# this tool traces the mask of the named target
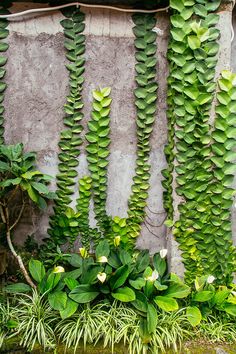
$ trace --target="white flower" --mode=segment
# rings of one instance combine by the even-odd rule
[[[231,294],[236,297],[236,291],[231,291]]]
[[[82,258],[86,258],[88,254],[87,250],[84,248],[79,248],[80,253]]]
[[[208,284],[212,284],[216,278],[214,276],[210,275],[209,277],[208,275],[207,282]]]
[[[106,279],[106,273],[103,273],[101,272],[97,274],[97,276],[98,280],[102,283],[104,283]]]
[[[114,239],[114,246],[117,247],[120,245],[121,236],[120,238],[120,236],[116,236]]]
[[[99,257],[97,261],[100,263],[104,263],[108,262],[108,260],[106,256],[103,256]]]
[[[167,249],[164,249],[160,250],[160,256],[162,259],[165,258],[168,252],[168,250]]]
[[[146,277],[146,280],[153,282],[158,279],[159,275],[159,273],[155,270],[153,271],[151,276]]]
[[[53,273],[61,273],[65,272],[65,269],[61,266],[56,266],[55,268],[54,266]]]

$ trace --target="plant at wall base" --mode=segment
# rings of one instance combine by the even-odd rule
[[[5,39],[6,39],[9,34],[9,30],[7,29],[8,23],[7,19],[0,19],[0,145],[5,143],[4,142],[4,116],[3,118],[4,108],[3,104],[4,96],[4,92],[7,86],[7,85],[4,81],[4,77],[6,73],[6,71],[4,67],[7,61],[7,57],[2,54],[6,52],[9,46],[4,40]],[[4,14],[9,13],[5,6],[4,7],[0,9],[0,14]]]
[[[6,341],[7,338],[13,334],[18,324],[17,315],[16,317],[15,312],[10,305],[10,301],[8,299],[4,299],[0,298],[0,349]]]
[[[157,64],[156,53],[157,48],[156,41],[157,34],[152,30],[156,24],[156,19],[154,15],[140,14],[136,14],[132,16],[135,24],[133,31],[136,37],[135,42],[136,53],[135,55],[137,62],[135,68],[137,73],[136,80],[138,87],[134,90],[135,98],[135,103],[137,110],[137,134],[138,140],[137,145],[136,174],[133,179],[132,192],[128,202],[128,210],[127,227],[128,245],[131,249],[135,246],[136,239],[140,235],[141,223],[144,221],[146,201],[148,195],[150,172],[150,165],[148,162],[150,154],[150,136],[152,132],[155,118],[157,94],[156,71],[156,62]]]
[[[84,80],[83,76],[85,59],[83,55],[85,51],[85,37],[82,33],[84,29],[84,19],[85,15],[76,8],[72,8],[68,15],[70,17],[61,21],[64,30],[64,34],[66,38],[64,44],[67,51],[66,57],[71,62],[66,65],[69,72],[70,82],[69,80],[70,92],[67,98],[67,102],[64,106],[65,113],[64,124],[67,128],[61,132],[61,136],[59,144],[61,151],[58,156],[60,162],[58,166],[59,172],[57,176],[57,197],[55,201],[54,214],[51,218],[50,227],[48,233],[51,237],[50,242],[54,245],[60,245],[65,243],[68,239],[61,233],[54,233],[54,229],[59,227],[59,221],[61,213],[65,212],[72,200],[71,196],[74,192],[75,179],[77,176],[78,157],[80,153],[79,146],[83,143],[80,134],[83,128],[80,122],[83,118],[83,114],[81,111],[83,105],[81,93]],[[73,239],[75,238],[73,234]]]
[[[216,315],[208,316],[208,319],[205,321],[203,321],[199,324],[198,329],[196,335],[197,338],[201,338],[211,343],[230,343],[235,344],[236,340],[235,320],[236,319],[227,317],[224,313],[223,313],[220,317],[218,313]]]
[[[228,314],[232,317],[236,317],[236,294],[233,289],[236,287],[233,284],[231,288],[224,286],[217,287],[213,284],[217,282],[215,277],[211,275],[206,275],[195,279],[194,283],[194,287],[192,291],[190,296],[186,300],[187,305],[186,309],[186,313],[188,320],[193,327],[198,326],[200,322],[217,313],[220,314],[224,313],[226,317]]]
[[[174,222],[173,232],[179,244],[186,270],[185,275],[187,282],[192,283],[195,276],[210,272],[217,278],[216,282],[230,284],[234,259],[229,222],[229,212],[226,207],[223,212],[225,221],[220,222],[221,214],[220,208],[215,205],[220,203],[220,194],[225,188],[221,185],[215,186],[217,177],[223,178],[224,172],[222,161],[212,156],[215,146],[214,135],[222,135],[211,131],[212,127],[209,121],[212,101],[214,97],[216,85],[214,81],[219,45],[216,41],[219,36],[219,30],[215,28],[219,18],[218,14],[212,13],[220,6],[220,1],[211,2],[204,1],[205,6],[197,1],[186,2],[171,0],[170,5],[174,12],[171,18],[171,40],[169,46],[168,56],[170,64],[169,88],[168,97],[169,143],[166,148],[168,167],[163,173],[166,178],[162,185],[166,188],[165,205],[170,218],[173,217],[172,195],[173,187],[172,183],[174,174],[177,185],[176,192],[181,198],[178,208],[180,215]],[[221,203],[231,205],[231,201],[226,201],[224,197]],[[228,198],[232,198],[232,192],[225,191]],[[214,166],[214,160],[218,165]]]
[[[80,249],[81,255],[76,254],[66,255],[67,262],[76,269],[66,272],[64,268],[60,266],[56,266],[51,272],[46,273],[44,266],[40,261],[35,260],[31,260],[29,264],[29,270],[32,277],[38,284],[38,290],[42,295],[47,294],[49,302],[53,309],[59,311],[62,318],[66,318],[71,316],[77,311],[79,304],[93,304],[94,302],[107,301],[111,303],[115,300],[121,302],[128,303],[136,309],[140,316],[140,332],[144,342],[148,343],[151,339],[157,325],[158,315],[159,310],[170,312],[180,309],[177,300],[187,297],[190,292],[190,288],[186,285],[182,283],[178,276],[167,274],[166,250],[162,250],[151,258],[147,251],[140,252],[134,257],[127,251],[119,247],[109,247],[108,240],[103,240],[98,245],[94,255],[89,255],[85,249]],[[21,286],[24,291],[30,291],[30,287],[25,284],[14,284],[6,287],[6,291],[15,291],[15,286],[18,292]]]
[[[16,259],[23,274],[28,283],[32,286],[34,285],[24,265],[21,257],[17,253],[12,242],[12,232],[20,220],[25,209],[26,203],[26,196],[30,198],[34,203],[42,209],[46,207],[46,200],[51,198],[55,195],[49,191],[47,184],[51,179],[51,177],[42,173],[35,168],[36,160],[36,154],[32,152],[26,153],[23,150],[23,144],[17,144],[15,145],[0,145],[0,198],[0,217],[1,223],[5,228],[7,243],[11,252]],[[20,209],[15,216],[14,205],[16,198],[20,198]]]
[[[59,342],[66,350],[80,351],[84,349],[89,351],[88,345],[103,345],[104,351],[114,352],[116,344],[123,346],[125,351],[130,354],[144,353],[146,349],[156,353],[160,350],[164,352],[168,348],[173,348],[176,352],[178,347],[182,344],[183,340],[188,338],[190,334],[183,311],[179,311],[174,313],[160,312],[158,315],[158,326],[153,334],[151,344],[143,343],[139,329],[139,316],[135,310],[131,308],[126,304],[115,301],[111,304],[107,303],[100,303],[93,305],[80,305],[77,312],[70,317],[61,319],[56,311],[51,308],[45,296],[33,292],[33,295],[17,294],[17,299],[14,297],[10,298],[12,302],[10,310],[19,321],[14,322],[14,328],[9,335],[9,330],[4,331],[5,338],[5,342],[2,349],[12,347],[20,344],[29,351],[35,350],[48,351],[55,349]],[[3,307],[3,312],[8,310]],[[16,306],[18,301],[20,305]]]
[[[129,353],[136,353],[143,348],[157,352],[160,348],[162,351],[173,346],[177,351],[177,345],[193,331],[193,327],[198,326],[194,333],[198,336],[198,328],[204,328],[204,323],[210,323],[212,316],[224,316],[228,318],[227,324],[236,317],[236,300],[235,285],[231,288],[214,286],[215,278],[211,276],[204,276],[195,280],[195,287],[193,291],[173,273],[168,274],[166,258],[167,250],[162,250],[150,258],[148,251],[143,251],[133,255],[119,247],[109,247],[107,240],[103,240],[96,248],[95,254],[89,255],[85,249],[81,249],[79,254],[64,254],[65,268],[57,265],[47,273],[42,262],[32,259],[29,263],[29,271],[31,276],[37,284],[37,293],[34,289],[32,295],[19,294],[33,291],[27,284],[12,284],[5,287],[5,292],[18,294],[21,305],[15,312],[20,321],[16,328],[16,333],[20,333],[23,345],[32,349],[37,341],[42,345],[55,343],[55,334],[68,348],[72,346],[77,347],[83,339],[84,347],[89,343],[97,344],[100,340],[104,341],[104,347],[109,346],[113,349],[115,344],[122,341],[129,346]],[[227,334],[232,339],[235,332],[228,329],[218,334],[221,339]],[[30,333],[35,333],[26,343],[28,331],[24,331],[31,320]],[[41,331],[36,334],[35,327],[39,320],[44,336],[40,336]],[[204,329],[206,335],[211,334],[211,330]]]
[[[31,294],[17,293],[18,298],[17,299],[17,304],[12,306],[11,307],[15,314],[17,318],[17,322],[15,326],[15,332],[10,337],[12,341],[16,336],[17,344],[26,348],[31,352],[36,346],[40,346],[44,352],[47,350],[51,350],[56,347],[56,340],[54,330],[54,324],[57,319],[56,311],[52,309],[45,296],[41,295],[34,289]],[[12,303],[16,302],[13,299]]]

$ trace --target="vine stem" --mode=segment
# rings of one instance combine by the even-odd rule
[[[23,203],[21,209],[17,218],[15,222],[10,226],[9,227],[9,231],[11,231],[18,223],[23,213],[25,206],[25,202],[23,198]]]
[[[166,216],[163,221],[160,223],[156,225],[153,224],[146,220],[146,222],[149,226],[158,228],[159,227],[163,226],[163,225],[166,220]],[[151,220],[149,217],[148,218]]]
[[[156,212],[152,211],[148,205],[146,205],[147,209],[153,214],[158,215],[164,214],[167,212],[165,210],[158,212]]]
[[[146,227],[149,232],[157,238],[160,238],[160,236],[152,232],[147,225],[145,221],[144,223],[143,223],[145,227]]]
[[[5,207],[5,217],[7,232],[7,240],[8,246],[12,254],[16,259],[21,270],[27,282],[32,288],[36,289],[36,285],[34,284],[27,271],[24,264],[22,259],[20,255],[18,255],[13,245],[11,238],[11,230],[16,226],[20,219],[22,215],[25,205],[24,200],[19,214],[16,220],[13,225],[10,226],[9,217],[9,212],[7,207]]]
[[[17,192],[19,188],[19,183],[14,190],[12,192],[7,201],[7,205],[10,201],[10,199],[11,201]]]

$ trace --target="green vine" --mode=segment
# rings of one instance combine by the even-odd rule
[[[211,153],[214,148],[213,139],[215,132],[211,133],[212,127],[210,123],[211,106],[215,93],[215,84],[214,80],[219,46],[216,41],[219,36],[219,30],[214,27],[218,21],[219,16],[213,12],[220,6],[220,0],[212,2],[205,0],[184,1],[171,0],[170,5],[174,12],[171,18],[171,37],[168,54],[170,66],[168,101],[168,123],[169,133],[168,144],[165,150],[169,166],[163,173],[166,179],[162,184],[166,188],[165,197],[165,205],[170,219],[173,217],[173,204],[172,199],[173,187],[172,183],[173,171],[177,175],[176,179],[177,185],[176,191],[182,200],[178,206],[180,215],[174,224],[173,232],[179,244],[186,270],[185,274],[187,282],[191,283],[195,277],[203,272],[215,275],[220,283],[230,281],[232,270],[232,243],[230,235],[230,228],[227,221],[227,235],[219,218],[213,214],[218,212],[214,203],[224,189],[215,187],[216,180],[214,176],[214,157],[211,158]],[[221,242],[227,250],[224,258],[225,266],[221,264],[219,247],[216,234],[218,231]],[[230,217],[229,210],[224,216]],[[225,274],[225,268],[229,269]],[[225,173],[222,169],[221,175]]]
[[[132,194],[129,200],[128,218],[111,217],[107,216],[106,209],[107,171],[109,151],[108,147],[110,142],[109,136],[109,116],[111,99],[107,96],[110,94],[110,89],[106,88],[99,91],[94,91],[93,96],[95,100],[93,104],[92,120],[88,123],[89,133],[85,135],[89,143],[86,149],[88,154],[88,161],[92,179],[92,191],[94,202],[94,209],[98,225],[104,237],[108,239],[111,243],[116,242],[120,242],[128,248],[133,248],[137,237],[140,234],[141,226],[145,216],[145,208],[148,195],[147,191],[149,187],[150,169],[149,161],[150,145],[149,140],[155,118],[157,93],[156,74],[156,34],[153,30],[156,23],[156,18],[152,15],[134,15],[133,19],[135,23],[134,32],[136,37],[135,44],[137,50],[136,55],[137,63],[135,68],[137,73],[136,80],[138,86],[135,90],[135,102],[137,109],[137,132],[138,138],[137,149],[136,174],[132,188]]]
[[[91,196],[91,186],[92,180],[90,177],[86,176],[79,180],[79,198],[77,199],[77,203],[76,207],[79,214],[80,212],[79,221],[79,228],[81,239],[82,246],[87,250],[89,251],[90,249],[90,243],[91,237],[89,223],[89,208]]]
[[[64,124],[67,128],[62,131],[59,144],[61,151],[58,156],[60,162],[58,166],[59,172],[57,176],[57,189],[56,193],[57,197],[55,201],[54,214],[51,218],[50,224],[51,228],[47,231],[51,237],[51,241],[55,244],[62,244],[66,242],[67,238],[72,241],[75,237],[74,232],[68,232],[66,235],[59,231],[60,220],[63,216],[72,200],[71,196],[74,192],[75,179],[77,176],[78,157],[80,153],[79,147],[83,143],[80,134],[83,128],[80,122],[83,118],[83,113],[81,112],[83,105],[81,94],[84,80],[83,74],[85,69],[84,67],[85,59],[83,55],[85,51],[85,36],[81,34],[84,30],[84,20],[85,16],[78,8],[73,8],[71,14],[66,15],[70,17],[61,21],[66,39],[64,43],[67,52],[66,56],[70,63],[66,65],[69,72],[70,82],[69,80],[70,92],[67,98],[67,102],[64,106],[65,113]]]
[[[128,204],[127,234],[128,238],[127,242],[130,248],[134,247],[135,242],[140,233],[142,223],[145,217],[146,200],[148,196],[150,173],[150,166],[149,162],[150,152],[150,136],[152,132],[155,119],[157,94],[156,71],[156,52],[157,48],[156,41],[157,34],[153,30],[156,24],[156,19],[154,15],[141,14],[136,14],[132,16],[135,24],[133,31],[136,37],[135,42],[136,53],[135,55],[137,62],[135,66],[136,72],[136,80],[138,87],[134,90],[135,98],[135,103],[137,110],[137,118],[136,122],[137,126],[137,156],[135,173],[137,173],[133,179],[132,192]]]
[[[109,232],[110,228],[110,219],[107,215],[106,211],[107,187],[107,171],[109,151],[108,147],[110,143],[109,133],[110,131],[109,125],[110,121],[109,112],[110,114],[110,106],[112,99],[109,97],[111,90],[110,88],[105,88],[93,91],[94,102],[93,103],[93,109],[91,119],[88,123],[88,127],[89,131],[86,135],[86,137],[88,144],[86,148],[87,154],[88,167],[91,174],[92,182],[92,190],[94,205],[94,210],[98,225],[100,229],[103,233]]]
[[[212,231],[214,236],[215,248],[215,259],[209,262],[209,272],[213,270],[217,276],[218,281],[223,284],[229,284],[232,280],[232,274],[235,270],[236,265],[235,248],[232,243],[231,218],[231,214],[230,209],[232,208],[233,198],[235,191],[232,187],[236,167],[235,163],[236,157],[236,150],[235,152],[236,143],[236,75],[228,71],[223,71],[222,76],[219,80],[219,87],[220,91],[217,95],[218,104],[216,110],[215,128],[212,134],[213,139],[211,145],[212,152],[211,160],[213,163],[213,171],[214,177],[211,183],[210,189],[213,193],[211,197],[212,204],[211,213],[211,223],[214,228]]]
[[[0,19],[0,145],[5,143],[4,142],[4,116],[3,118],[4,110],[3,102],[4,98],[4,92],[7,86],[7,85],[4,81],[4,76],[5,78],[6,71],[4,67],[7,62],[7,57],[2,53],[6,52],[9,46],[4,40],[5,39],[6,39],[9,34],[9,30],[7,29],[8,23],[9,22],[5,19]],[[0,14],[5,14],[10,12],[4,8],[6,7],[2,7],[0,10]]]

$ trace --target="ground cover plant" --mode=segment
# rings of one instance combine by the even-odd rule
[[[8,305],[2,300],[2,307],[8,308],[8,316],[1,319],[4,324],[2,338],[20,338],[21,345],[31,350],[39,344],[46,350],[53,349],[59,341],[64,344],[66,348],[74,348],[75,352],[82,344],[85,348],[89,344],[102,343],[113,350],[117,344],[122,343],[127,346],[129,353],[154,352],[163,351],[167,348],[177,349],[185,340],[201,336],[213,342],[226,340],[230,342],[234,342],[236,330],[235,326],[236,306],[235,286],[227,287],[214,285],[215,278],[210,275],[195,279],[195,286],[193,290],[176,275],[168,272],[166,259],[167,250],[163,250],[151,257],[147,251],[142,251],[134,255],[121,248],[117,243],[112,248],[105,239],[99,243],[94,254],[89,254],[84,247],[80,249],[80,254],[61,254],[59,259],[64,260],[63,266],[50,264],[45,267],[41,261],[31,259],[29,263],[29,273],[37,287],[33,288],[26,284],[20,283],[7,285],[4,290],[9,296]]]

